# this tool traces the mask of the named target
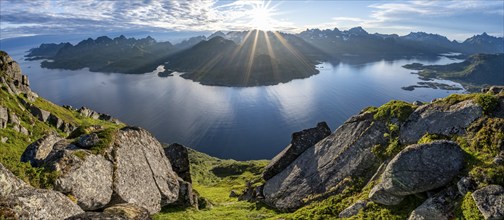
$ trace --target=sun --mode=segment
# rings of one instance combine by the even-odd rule
[[[270,1],[264,2],[266,1],[261,1],[253,5],[250,11],[249,12],[249,17],[251,18],[250,23],[251,28],[261,30],[268,31],[272,31],[273,29],[274,20],[272,17],[275,13],[275,11],[274,7],[270,7]]]

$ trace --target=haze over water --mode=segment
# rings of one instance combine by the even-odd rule
[[[435,98],[444,97],[451,93],[464,91],[449,91],[426,88],[404,91],[401,87],[417,84],[420,80],[401,65],[416,62],[427,64],[444,64],[459,61],[443,57],[426,60],[419,59],[386,61],[384,60],[361,64],[341,63],[337,64],[323,63],[318,66],[320,73],[309,78],[271,86],[241,88],[206,86],[184,79],[178,75],[162,78],[155,73],[135,75],[90,72],[86,69],[74,71],[41,69],[39,61],[25,61],[23,57],[27,48],[8,51],[20,64],[24,73],[29,76],[32,89],[42,96],[60,105],[86,106],[100,112],[110,114],[128,124],[144,127],[154,134],[162,143],[180,143],[219,158],[231,158],[240,160],[253,159],[270,159],[288,145],[293,132],[312,127],[319,121],[326,121],[333,131],[351,116],[360,112],[364,107],[381,105],[392,99],[408,101],[430,101]],[[449,81],[437,80],[451,85],[457,84]]]

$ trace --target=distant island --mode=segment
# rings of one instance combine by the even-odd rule
[[[405,68],[419,71],[414,73],[419,75],[421,79],[426,80],[436,78],[449,80],[460,83],[467,91],[477,91],[489,85],[504,85],[504,54],[500,53],[501,54],[478,54],[472,55],[463,62],[444,65],[425,65],[418,63],[407,64],[403,66]]]
[[[197,36],[175,44],[168,42],[158,42],[150,36],[142,39],[128,38],[122,35],[113,39],[106,36],[84,40],[75,45],[69,43],[43,44],[30,50],[26,56],[30,60],[44,59],[41,64],[42,68],[75,70],[85,68],[93,72],[108,72],[132,74],[150,73],[163,64],[166,71],[157,74],[161,77],[168,77],[174,72],[182,72],[181,77],[206,85],[243,87],[273,85],[309,77],[318,73],[315,65],[322,61],[329,61],[334,63],[345,62],[373,61],[385,58],[399,58],[415,56],[436,56],[443,53],[461,53],[463,57],[475,53],[504,53],[503,37],[492,37],[485,33],[471,37],[463,42],[450,41],[444,36],[419,32],[411,33],[405,36],[378,34],[371,34],[360,27],[342,31],[336,28],[332,30],[308,29],[298,34],[290,34],[260,30],[223,32],[218,31],[208,37]],[[434,85],[420,85],[416,87],[425,87]]]
[[[31,49],[27,57],[32,60],[39,59],[48,59],[41,63],[42,68],[55,69],[61,69],[74,70],[86,68],[93,72],[111,72],[131,74],[139,74],[153,71],[158,66],[163,63],[167,56],[176,51],[175,48],[170,42],[156,42],[152,37],[147,37],[142,39],[128,38],[122,35],[113,39],[106,36],[99,37],[94,40],[90,38],[82,41],[75,45],[69,43],[51,44],[42,44],[40,47]]]

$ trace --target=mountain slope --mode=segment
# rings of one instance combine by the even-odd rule
[[[112,72],[134,74],[139,74],[153,71],[158,66],[163,63],[167,56],[177,50],[170,42],[156,42],[153,38],[149,37],[141,39],[127,38],[122,35],[114,39],[104,36],[93,39],[84,40],[75,45],[67,43],[63,44],[44,44],[37,48],[31,49],[27,57],[34,59],[49,59],[52,61],[43,61],[41,65],[45,68],[54,69],[65,69],[74,70],[88,67],[91,72]]]
[[[298,49],[304,46],[302,41],[296,41],[296,38],[292,36],[285,36],[278,33],[258,31],[250,31],[246,36],[243,42],[237,44],[233,41],[225,39],[219,36],[212,37],[207,41],[203,41],[189,49],[176,54],[170,58],[165,68],[173,71],[184,72],[182,77],[196,81],[206,85],[233,86],[250,86],[273,85],[295,79],[306,78],[319,72],[315,68],[315,61],[309,57],[302,54]]]

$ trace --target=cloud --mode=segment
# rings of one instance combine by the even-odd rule
[[[194,0],[190,1],[180,0],[167,0],[163,1],[153,0],[128,0],[114,1],[92,0],[62,1],[64,0],[44,1],[2,0],[0,10],[2,18],[2,24],[0,28],[3,38],[7,35],[36,33],[41,34],[99,31],[104,31],[112,29],[119,30],[157,30],[182,31],[244,30],[250,28],[251,10],[261,4],[271,7],[271,13],[277,12],[274,4],[270,6],[271,2],[241,0],[223,4],[213,0]],[[272,19],[271,22],[274,27],[289,29],[293,24]],[[29,27],[25,24],[39,24]]]
[[[274,1],[263,1],[241,0],[220,2],[216,0],[79,0],[72,1],[61,0],[0,0],[0,38],[5,38],[21,35],[46,34],[117,32],[124,31],[193,31],[242,30],[254,28],[251,22],[254,18],[253,8],[266,7],[271,14],[267,21],[272,28],[288,32],[296,32],[307,28],[307,26],[299,26],[286,20],[275,19],[283,15],[280,10],[282,2]],[[361,26],[369,30],[393,33],[402,33],[427,29],[440,32],[444,29],[453,29],[458,22],[459,33],[473,33],[476,28],[470,29],[475,26],[485,29],[489,25],[502,25],[502,17],[504,13],[504,8],[501,1],[467,0],[461,1],[448,0],[444,1],[381,1],[369,5],[370,15],[359,14],[354,17],[335,16],[326,23],[310,24],[310,27],[331,28],[348,28],[356,26]],[[486,21],[479,21],[463,20],[463,16],[468,14],[476,14],[472,18],[485,17]]]

